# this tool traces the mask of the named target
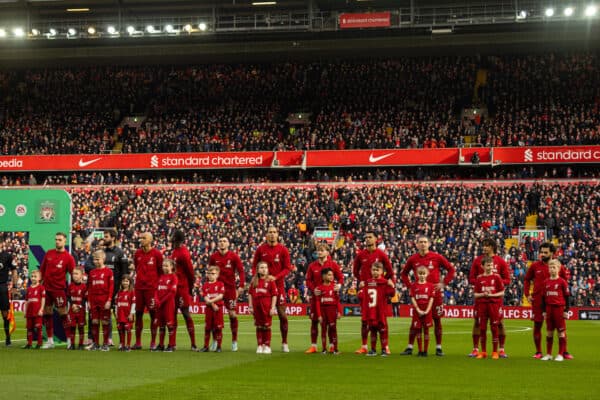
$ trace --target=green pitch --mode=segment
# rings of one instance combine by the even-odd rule
[[[424,358],[398,356],[406,344],[409,319],[390,319],[390,345],[393,354],[388,358],[359,356],[352,353],[360,344],[358,318],[343,318],[338,325],[341,355],[303,354],[309,343],[309,323],[307,318],[290,318],[289,341],[292,353],[281,354],[278,321],[274,320],[273,355],[257,355],[252,320],[247,317],[240,318],[239,353],[230,352],[230,332],[226,318],[223,353],[190,353],[187,333],[181,323],[178,335],[178,350],[173,353],[152,353],[147,350],[125,353],[114,350],[107,352],[67,351],[63,348],[48,350],[21,350],[25,335],[23,318],[19,316],[17,330],[13,336],[14,342],[11,348],[0,347],[2,367],[1,399],[194,399],[366,399],[545,399],[597,399],[600,394],[600,322],[576,321],[568,322],[569,350],[576,359],[562,362],[532,360],[533,348],[530,322],[507,320],[507,360],[477,360],[466,357],[471,349],[471,320],[445,319],[444,324],[444,357],[431,356]],[[202,317],[196,316],[197,341],[202,345],[203,335]],[[145,347],[149,341],[147,332],[144,338]],[[435,346],[432,334],[431,355]]]

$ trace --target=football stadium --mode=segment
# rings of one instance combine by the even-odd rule
[[[600,2],[593,0],[553,1],[453,0],[0,0],[0,280],[2,399],[279,399],[283,396],[314,399],[593,399],[600,388],[600,141]]]

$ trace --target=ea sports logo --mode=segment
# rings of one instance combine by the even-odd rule
[[[18,204],[15,209],[15,213],[18,217],[22,217],[26,215],[27,211],[27,207],[25,205],[21,204]]]

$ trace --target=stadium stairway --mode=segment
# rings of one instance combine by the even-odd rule
[[[510,237],[512,238],[506,238],[505,241],[505,249],[509,249],[512,247],[518,248],[518,239],[516,238]]]
[[[538,225],[537,224],[537,215],[535,214],[531,214],[526,217],[526,221],[525,226],[527,229],[536,229]]]
[[[473,104],[478,104],[480,99],[479,98],[479,91],[481,87],[483,87],[487,86],[488,74],[488,70],[483,68],[479,68],[477,72],[474,88],[473,100]]]

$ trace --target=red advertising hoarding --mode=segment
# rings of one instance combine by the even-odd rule
[[[379,12],[377,13],[344,13],[339,15],[339,26],[341,29],[354,28],[362,28],[385,27],[391,26],[391,12]]]
[[[600,320],[600,308],[582,307],[571,307],[569,311],[569,320]],[[503,311],[504,319],[529,320],[531,317],[531,307],[509,306],[504,306]],[[473,306],[445,306],[444,308],[444,317],[449,318],[465,318],[469,319],[473,317]],[[291,316],[308,316],[309,304],[286,304],[286,313]],[[360,308],[358,304],[341,304],[345,315],[360,315]],[[194,302],[190,306],[190,312],[194,314],[204,314],[206,306],[204,303]],[[412,317],[412,307],[408,305],[401,305],[399,311],[399,317],[408,318]],[[237,303],[237,313],[240,315],[250,315],[247,303]],[[13,303],[16,312],[23,312],[24,301],[16,300]],[[391,315],[391,306],[389,306],[389,315]],[[224,313],[228,312],[224,307]]]
[[[584,163],[596,163],[600,162],[600,146],[548,146],[544,147],[510,147],[494,148],[494,160],[502,164],[537,164]]]
[[[600,163],[600,146],[562,146],[558,147],[518,147],[461,149],[455,148],[429,149],[404,149],[287,151],[191,153],[102,154],[74,155],[0,156],[0,171],[99,171],[122,170],[213,169],[289,168],[379,167],[388,166],[444,166],[459,165],[461,156],[463,163],[467,162],[476,150],[479,154],[482,162],[491,162],[495,165],[528,164],[567,164]]]

